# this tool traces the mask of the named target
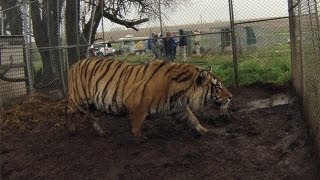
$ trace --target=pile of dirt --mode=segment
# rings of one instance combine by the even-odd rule
[[[60,127],[64,125],[64,118],[66,110],[66,100],[54,100],[51,98],[41,94],[33,94],[22,98],[14,102],[12,102],[10,108],[8,108],[1,114],[0,123],[1,130],[1,134],[20,131],[30,131],[38,129],[44,126],[49,125],[55,128]]]

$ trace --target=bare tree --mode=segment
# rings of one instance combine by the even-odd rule
[[[84,58],[86,54],[87,45],[93,43],[100,22],[105,18],[115,23],[137,30],[136,25],[146,22],[157,17],[158,17],[158,6],[159,0],[74,0],[34,0],[30,5],[30,9],[33,28],[33,33],[37,47],[53,47],[58,46],[58,28],[61,24],[62,10],[63,2],[65,2],[66,7],[64,16],[65,18],[66,41],[68,46],[68,61],[70,65],[82,58]],[[44,81],[52,81],[53,78],[61,81],[60,76],[60,64],[59,51],[57,50],[51,49],[49,50],[39,50],[43,64],[42,73],[36,73],[42,77],[40,78],[35,78]],[[162,5],[168,9],[176,6],[182,0],[161,0]],[[135,19],[130,19],[129,16],[135,13]],[[92,34],[90,39],[90,30]],[[89,16],[88,20],[84,19]],[[87,7],[84,10],[83,6]],[[80,12],[85,10],[87,12]]]
[[[144,23],[150,20],[157,19],[159,16],[159,1],[166,10],[165,13],[166,13],[178,6],[180,4],[185,3],[188,1],[174,0],[113,0],[89,0],[85,1],[87,8],[88,14],[95,8],[94,13],[91,13],[90,18],[84,25],[82,30],[79,29],[80,19],[79,13],[80,7],[80,0],[68,0],[66,8],[66,21],[67,39],[68,45],[74,45],[79,43],[82,46],[79,48],[70,48],[68,52],[69,62],[71,65],[79,59],[84,57],[86,51],[85,45],[93,43],[95,39],[96,32],[100,22],[105,18],[117,24],[122,25],[128,28],[131,28],[137,31],[136,25]],[[127,18],[134,14],[136,15],[136,19]],[[90,33],[90,28],[92,33],[90,41],[89,39]]]

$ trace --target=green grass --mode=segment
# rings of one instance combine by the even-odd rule
[[[238,62],[238,69],[239,73],[240,85],[248,85],[258,83],[271,83],[280,85],[285,84],[291,81],[291,70],[290,53],[288,50],[289,47],[285,45],[284,47],[274,47],[257,51],[253,53],[239,55]],[[226,85],[230,86],[234,84],[233,75],[234,70],[233,65],[232,55],[214,55],[216,56],[195,57],[191,57],[188,59],[188,63],[193,64],[206,69],[212,68],[212,72],[218,77],[223,80]],[[138,56],[132,55],[129,55],[118,58],[131,63],[139,63],[151,60],[153,58],[149,55],[142,55]]]
[[[32,52],[31,56],[32,54],[32,57],[31,58],[33,66],[35,72],[39,71],[43,66],[40,54],[39,52]]]

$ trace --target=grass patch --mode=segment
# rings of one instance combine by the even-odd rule
[[[290,53],[287,46],[283,47],[274,47],[267,49],[260,50],[253,53],[239,55],[238,64],[239,77],[240,81],[240,85],[248,85],[258,83],[262,83],[266,84],[269,83],[281,85],[286,84],[291,80],[291,70]],[[234,84],[233,76],[234,76],[233,72],[234,70],[233,66],[232,55],[216,55],[214,56],[196,57],[192,57],[188,58],[188,63],[193,64],[206,69],[212,68],[212,72],[224,82],[228,87]],[[131,63],[140,63],[152,60],[152,56],[147,54],[138,56],[134,55],[128,55],[116,58],[121,59]]]

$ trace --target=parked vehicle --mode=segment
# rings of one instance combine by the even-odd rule
[[[115,52],[115,49],[113,49],[110,43],[106,43],[108,44],[97,44],[91,45],[89,50],[91,55],[91,56],[100,57],[98,58],[113,56]]]
[[[132,35],[128,35],[124,38],[119,38],[119,42],[121,42],[121,52],[138,55],[140,54],[144,54],[147,52],[148,38],[149,37],[133,37]]]

